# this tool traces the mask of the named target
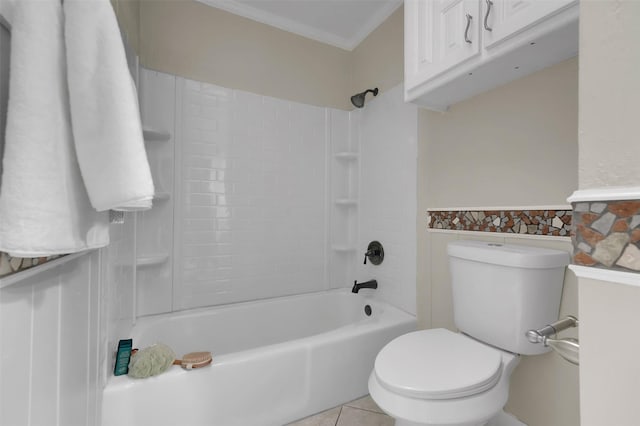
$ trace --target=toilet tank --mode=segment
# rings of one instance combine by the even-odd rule
[[[449,265],[451,274],[455,323],[459,330],[483,342],[518,354],[533,355],[549,351],[543,345],[530,343],[525,336],[526,330],[539,328],[558,320],[565,268],[569,261],[569,253],[557,250],[525,246],[500,244],[475,241],[456,241],[448,244]]]

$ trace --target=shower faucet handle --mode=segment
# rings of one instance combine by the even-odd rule
[[[367,264],[367,259],[368,257],[372,265],[377,265],[381,264],[384,258],[384,250],[381,243],[377,241],[373,241],[369,243],[369,244],[365,253],[364,264]]]
[[[367,262],[367,258],[371,256],[377,256],[379,255],[379,251],[375,250],[369,250],[365,253],[364,258],[364,264],[368,263]]]

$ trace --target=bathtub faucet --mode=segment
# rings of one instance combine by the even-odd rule
[[[355,282],[354,280],[354,285],[352,289],[352,293],[358,293],[360,289],[365,288],[373,289],[377,289],[378,285],[376,279],[368,281],[361,283],[357,283],[357,279]]]

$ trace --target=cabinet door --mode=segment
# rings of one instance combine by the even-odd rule
[[[479,15],[480,9],[478,0],[405,0],[405,85],[409,88],[414,87],[446,71],[479,53]]]
[[[485,48],[490,48],[526,29],[546,18],[577,3],[577,0],[481,0],[482,4],[482,23],[483,43]]]

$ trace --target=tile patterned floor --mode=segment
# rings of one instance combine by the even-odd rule
[[[290,424],[289,426],[394,426],[394,420],[383,412],[368,395],[366,397],[350,402],[342,406],[336,407],[331,409]]]

